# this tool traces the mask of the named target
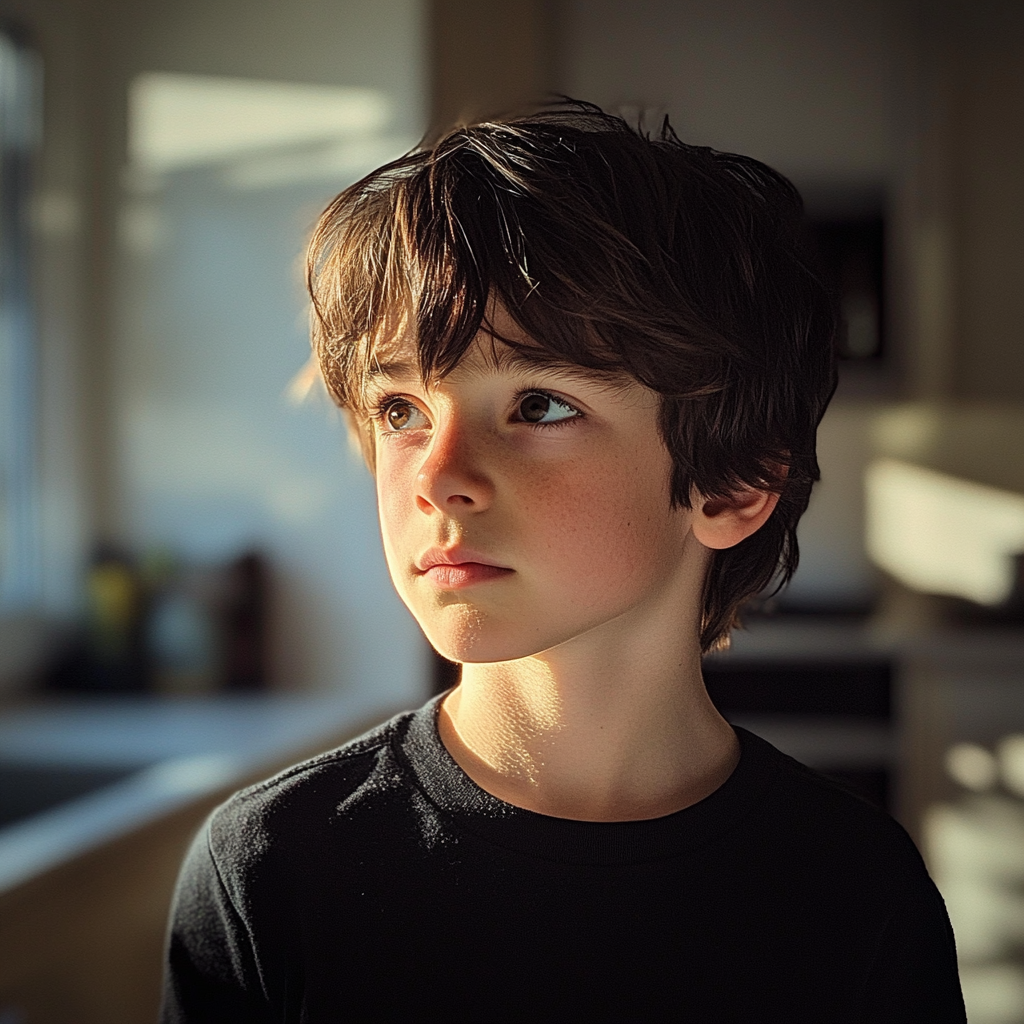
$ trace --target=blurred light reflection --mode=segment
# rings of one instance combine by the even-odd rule
[[[258,150],[330,141],[345,137],[379,133],[391,116],[388,98],[378,90],[170,73],[145,73],[132,82],[129,101],[129,143],[132,162],[152,171],[165,171],[219,161]]]
[[[968,789],[980,792],[991,789],[997,780],[998,774],[998,766],[992,754],[983,747],[970,743],[957,743],[947,751],[945,762],[948,774],[957,782]]]
[[[866,543],[871,560],[908,586],[921,592],[963,597],[983,605],[998,605],[1011,597],[1017,576],[1013,556],[1024,550],[1024,497],[893,459],[879,459],[870,465],[866,473],[867,511]]]
[[[966,794],[951,802],[935,804],[924,817],[924,839],[932,874],[944,897],[956,937],[962,983],[970,1024],[1018,1024],[1024,1017],[1024,803],[994,789],[999,782],[1012,791],[1024,772],[1024,736],[1013,734],[997,742],[998,758],[980,744],[958,743],[947,751],[945,762],[950,776],[966,789],[991,792]]]

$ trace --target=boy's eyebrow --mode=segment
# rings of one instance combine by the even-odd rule
[[[499,371],[520,370],[533,370],[541,368],[574,369],[583,371],[583,368],[570,363],[551,358],[535,357],[519,349],[505,348],[488,353],[487,363],[490,367]],[[374,359],[368,371],[368,379],[373,380],[382,378],[393,379],[420,375],[420,369],[416,364],[400,359],[382,362]]]
[[[520,347],[504,346],[488,353],[488,362],[496,369],[502,371],[523,371],[527,372],[546,371],[554,372],[583,383],[596,384],[615,390],[636,381],[624,370],[602,370],[563,359],[540,347]]]
[[[399,379],[414,376],[418,377],[420,372],[418,366],[407,361],[399,360],[392,360],[381,363],[375,357],[367,372],[367,380],[374,381],[380,379]]]
[[[625,371],[604,371],[561,359],[538,347],[536,356],[528,349],[517,347],[503,346],[487,352],[487,364],[495,370],[507,372],[514,371],[534,372],[545,370],[560,373],[584,382],[603,385],[616,389],[632,379]],[[371,386],[385,380],[420,379],[420,368],[417,363],[402,359],[387,360],[383,362],[373,359],[367,373],[366,381]]]

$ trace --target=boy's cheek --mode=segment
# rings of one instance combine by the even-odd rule
[[[378,449],[375,479],[379,515],[382,521],[386,519],[393,520],[405,510],[415,506],[415,469],[410,459],[401,459],[401,453],[383,452]]]
[[[414,496],[401,487],[401,475],[392,464],[378,465],[376,485],[379,524],[388,567],[396,584],[408,566],[404,564],[415,557],[416,552],[404,550],[408,543],[403,545],[403,523],[414,509]]]
[[[555,590],[560,579],[566,587],[596,591],[629,589],[634,582],[650,574],[665,558],[673,527],[664,511],[659,516],[643,502],[634,502],[621,486],[611,493],[589,487],[555,496],[540,507],[524,507],[523,527],[529,534],[524,543],[537,554],[536,569],[550,573]]]

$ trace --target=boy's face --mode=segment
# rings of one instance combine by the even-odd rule
[[[478,337],[454,372],[427,388],[420,380],[411,343],[386,364],[370,388],[380,521],[387,561],[398,592],[438,652],[458,662],[510,661],[543,652],[594,630],[621,628],[633,616],[650,614],[653,602],[679,601],[679,589],[700,587],[703,563],[689,529],[691,512],[670,505],[671,458],[658,433],[658,396],[634,381],[611,385],[575,368],[534,367],[515,360],[514,349]],[[513,329],[506,320],[495,325],[508,336]]]

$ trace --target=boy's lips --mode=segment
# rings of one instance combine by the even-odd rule
[[[429,550],[415,562],[417,573],[441,589],[448,590],[457,589],[492,580],[511,574],[514,570],[497,564],[483,556],[469,550],[456,548],[446,551],[437,548]]]

